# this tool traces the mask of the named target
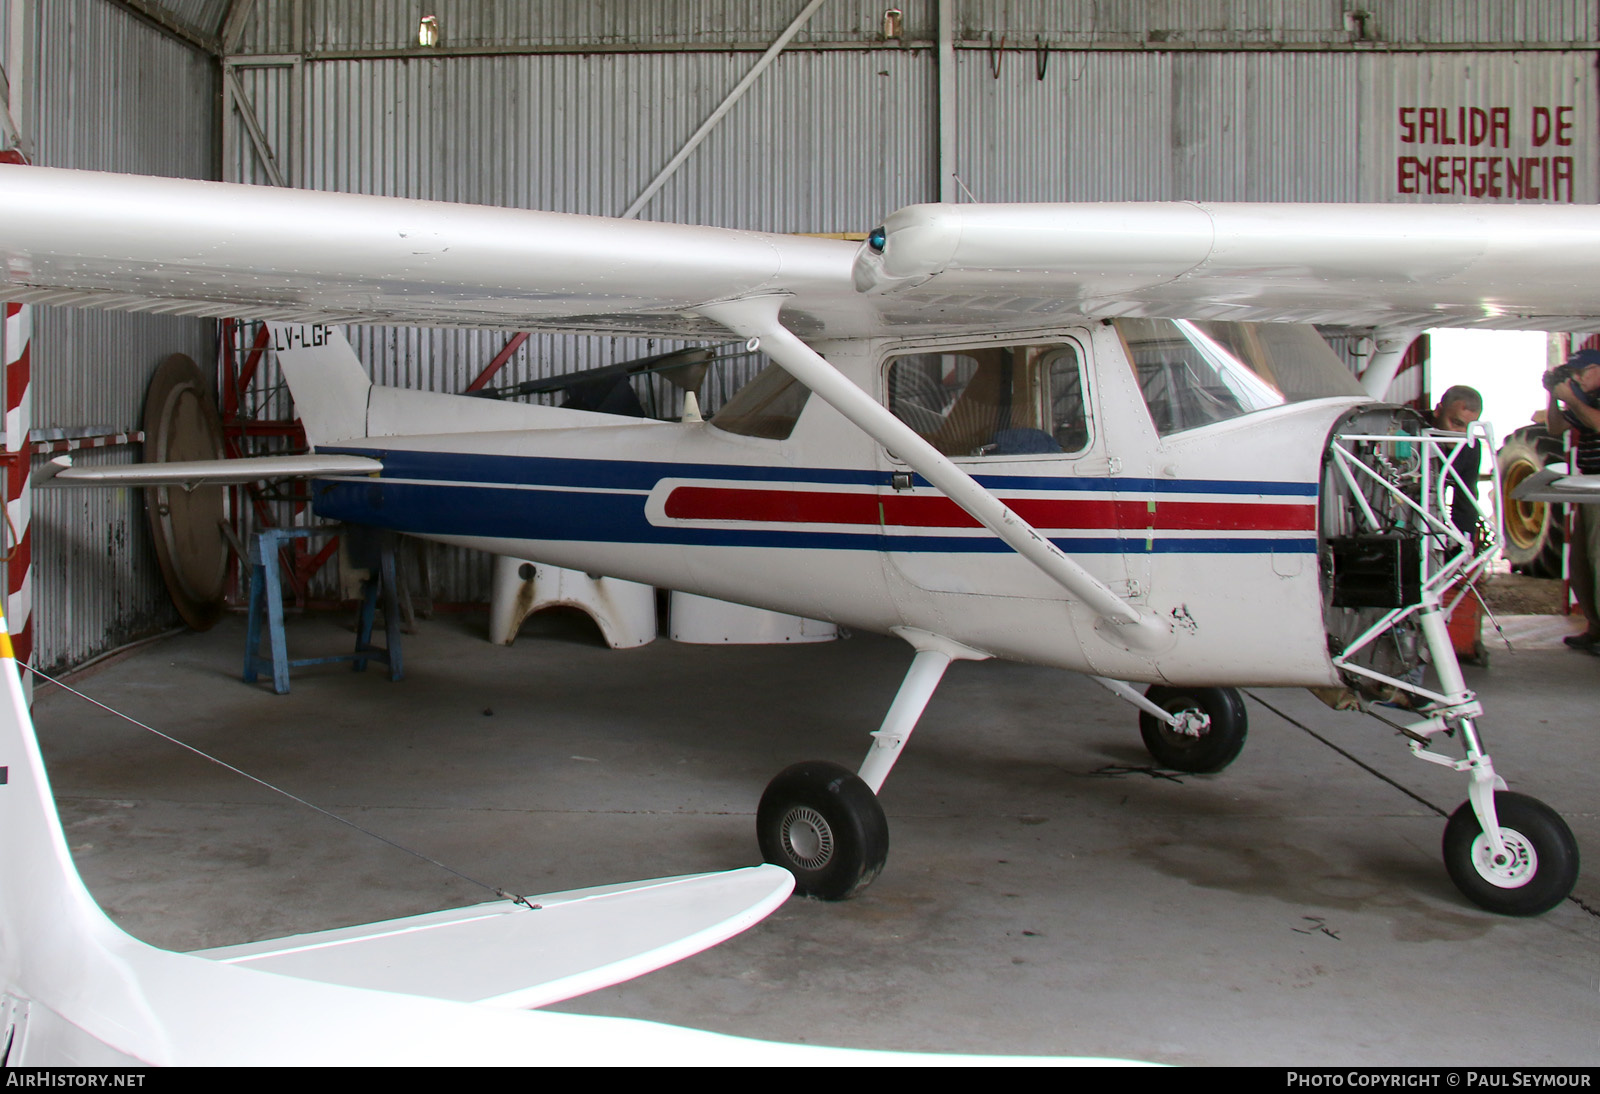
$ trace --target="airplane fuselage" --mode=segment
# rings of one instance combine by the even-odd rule
[[[474,433],[408,432],[402,393],[375,388],[374,400],[398,400],[381,435],[321,446],[323,450],[376,456],[385,463],[381,477],[318,480],[315,504],[320,515],[877,631],[906,626],[941,634],[993,655],[1129,680],[1319,685],[1336,682],[1326,651],[1317,560],[1319,480],[1327,435],[1358,397],[1293,403],[1162,437],[1157,431],[1115,328],[1098,324],[1039,332],[1027,341],[1068,346],[1083,363],[1086,436],[1069,452],[954,457],[960,465],[1120,596],[1170,622],[1168,638],[1155,649],[1137,649],[819,398],[806,401],[787,438],[740,435],[712,423],[595,422],[590,414],[561,429],[561,411],[543,410],[552,427]],[[1014,333],[1002,339],[856,340],[817,344],[818,351],[862,388],[884,399],[885,363],[893,358],[1021,342]]]

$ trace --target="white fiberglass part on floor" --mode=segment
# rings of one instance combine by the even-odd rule
[[[169,953],[130,937],[105,916],[83,884],[68,853],[6,632],[0,620],[0,1009],[0,1061],[9,1066],[356,1064],[902,1064],[908,1062],[1007,1062],[1000,1058],[921,1056],[767,1043],[634,1020],[513,1010],[580,994],[686,957],[759,921],[790,893],[791,875],[772,866],[590,889],[532,899],[533,909],[509,901],[196,954]]]

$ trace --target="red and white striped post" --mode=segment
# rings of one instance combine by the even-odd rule
[[[5,508],[6,616],[18,665],[31,664],[32,634],[31,502],[29,432],[31,425],[31,307],[9,302],[4,304],[3,358],[5,414],[4,426]],[[0,163],[26,164],[26,159],[16,150],[0,151]]]

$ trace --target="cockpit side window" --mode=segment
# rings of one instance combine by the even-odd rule
[[[781,440],[789,438],[810,395],[810,390],[775,363],[769,363],[756,377],[737,391],[710,420],[712,425],[727,432],[752,437]]]
[[[1079,355],[1072,345],[1051,344],[994,347],[908,354],[889,359],[886,375],[889,410],[947,456],[1014,456],[1077,453],[1087,449],[1090,440],[1083,371]]]

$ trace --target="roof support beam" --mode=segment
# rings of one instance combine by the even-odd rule
[[[219,59],[222,53],[218,39],[178,20],[162,5],[151,0],[108,0],[112,4],[127,11],[172,39]]]
[[[236,54],[254,6],[256,0],[232,0],[224,18],[220,38],[220,49],[224,55]]]
[[[728,112],[770,65],[821,6],[824,0],[811,0],[808,4],[774,42],[677,153],[621,215],[623,219],[634,218]]]
[[[223,73],[232,102],[244,124],[257,156],[273,184],[279,187],[286,187],[288,182],[254,112],[252,104],[239,81],[233,65],[223,64]]]

